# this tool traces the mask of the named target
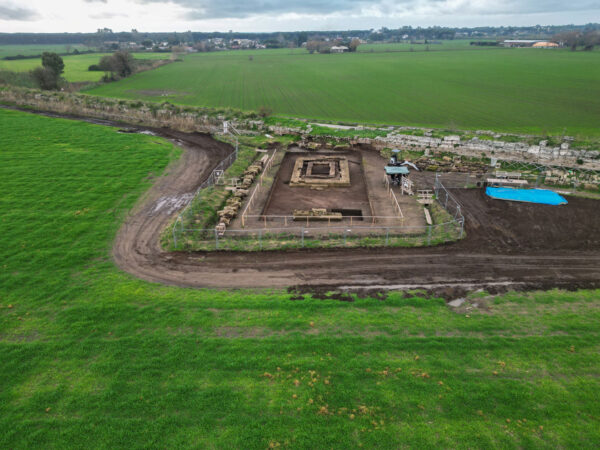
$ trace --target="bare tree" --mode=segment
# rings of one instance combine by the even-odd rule
[[[351,40],[349,44],[349,48],[350,52],[355,52],[360,44],[361,43],[359,39],[355,38]]]
[[[311,54],[318,50],[319,49],[320,41],[312,40],[307,42],[306,47],[307,51]]]
[[[582,38],[583,50],[587,51],[591,51],[596,45],[600,45],[600,31],[589,31],[584,33]]]
[[[135,62],[133,57],[129,52],[123,51],[118,51],[111,55],[102,57],[98,65],[100,69],[106,72],[110,72],[110,77],[106,76],[105,78],[111,78],[113,79],[124,78],[132,74],[135,70]]]

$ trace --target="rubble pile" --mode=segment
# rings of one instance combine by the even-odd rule
[[[258,161],[250,165],[236,182],[234,186],[226,188],[232,192],[232,196],[227,199],[225,207],[217,212],[219,219],[216,228],[219,235],[223,235],[227,227],[237,215],[242,206],[243,199],[247,197],[249,193],[249,189],[266,164],[268,158],[266,154]]]
[[[474,173],[485,173],[489,167],[485,163],[476,161],[463,161],[459,155],[452,158],[448,156],[444,156],[441,160],[433,159],[426,156],[423,156],[415,160],[411,161],[422,171],[449,172]]]

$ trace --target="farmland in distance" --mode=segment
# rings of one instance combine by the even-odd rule
[[[376,47],[379,51],[350,54],[312,55],[299,49],[287,50],[239,51],[188,55],[183,62],[136,75],[128,79],[91,89],[88,93],[113,97],[162,101],[198,106],[229,107],[252,111],[265,106],[279,115],[334,121],[493,130],[537,134],[599,135],[600,103],[600,52],[570,52],[566,50],[468,48],[462,43],[453,51],[423,51],[424,46],[418,46],[419,51],[407,51],[403,45]]]
[[[89,71],[88,67],[99,62],[100,58],[109,53],[94,53],[89,54],[62,56],[65,65],[64,74],[65,79],[70,82],[99,81],[105,72],[97,71]],[[32,70],[41,65],[41,58],[34,58],[32,59],[10,60],[0,60],[0,70],[8,70],[18,72],[26,72]],[[170,53],[133,53],[134,58],[139,59],[170,59]]]

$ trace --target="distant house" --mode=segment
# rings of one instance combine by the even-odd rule
[[[332,46],[330,50],[331,53],[343,53],[349,51],[349,48],[345,46]]]

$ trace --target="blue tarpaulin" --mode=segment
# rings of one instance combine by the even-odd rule
[[[568,203],[566,199],[560,195],[552,191],[543,189],[519,189],[503,187],[486,187],[486,194],[491,197],[497,199],[515,201],[535,203],[551,205],[559,205]]]

